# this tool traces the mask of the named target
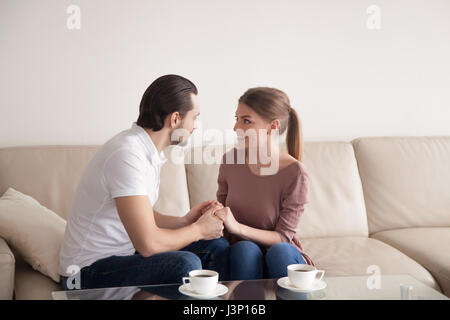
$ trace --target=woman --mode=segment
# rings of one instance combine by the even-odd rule
[[[238,147],[225,154],[219,170],[217,200],[225,206],[215,213],[224,220],[226,238],[230,241],[230,280],[242,280],[266,278],[279,278],[287,275],[286,267],[290,264],[315,264],[304,252],[296,234],[296,229],[305,204],[308,200],[308,187],[309,177],[301,161],[303,148],[300,121],[296,112],[290,105],[289,99],[284,92],[273,88],[260,87],[250,89],[240,98],[236,113],[236,122],[234,129],[238,136]],[[287,129],[286,143],[288,152],[279,149],[277,129],[281,136]],[[265,164],[261,156],[256,157],[256,161],[252,161],[254,155],[264,150],[269,150],[271,163]],[[245,163],[235,164],[239,152],[245,151]],[[271,174],[262,174],[263,170],[268,170],[275,163],[278,167],[276,172]],[[248,133],[256,131],[256,143]],[[234,159],[233,164],[227,164],[227,157]]]

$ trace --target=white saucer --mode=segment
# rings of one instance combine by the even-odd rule
[[[229,288],[224,285],[219,283],[217,286],[216,290],[212,293],[207,295],[200,294],[192,290],[190,283],[187,283],[182,285],[177,289],[183,294],[192,297],[202,299],[208,299],[223,295],[227,293]]]
[[[325,289],[327,285],[323,280],[315,280],[312,287],[308,289],[304,289],[293,286],[290,282],[288,277],[284,277],[277,280],[277,284],[281,287],[292,291],[299,292],[307,292]]]

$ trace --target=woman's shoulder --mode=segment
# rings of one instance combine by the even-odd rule
[[[300,161],[289,155],[286,156],[282,158],[284,159],[280,159],[280,166],[281,170],[285,168],[290,170],[290,174],[292,174],[292,176],[297,178],[303,176],[308,177],[308,172],[306,166]]]
[[[288,176],[290,181],[287,184],[287,191],[292,191],[292,189],[301,189],[303,193],[305,188],[308,188],[309,180],[310,180],[307,168],[302,162],[289,155],[285,156],[283,162],[280,158],[280,167],[282,162],[286,165],[284,170],[286,174],[284,176],[286,180],[286,175]]]
[[[237,166],[235,165],[239,163],[237,159],[237,152],[236,148],[232,148],[224,153],[222,156],[222,159],[220,163],[219,172],[220,175],[224,176],[240,174],[241,173],[236,173],[237,171],[242,170],[241,167],[243,166]],[[245,164],[245,154],[244,157],[243,163]]]
[[[245,164],[245,150],[240,150],[243,152],[242,153],[237,151],[239,150],[235,147],[234,147],[224,153],[222,157],[221,164],[222,165]]]
[[[235,155],[236,151],[236,147],[232,148],[224,152],[223,156],[222,154],[222,159],[221,164],[227,164],[226,159],[229,159],[230,156]]]
[[[289,181],[286,181],[284,189],[284,192],[288,198],[295,199],[295,202],[304,203],[308,203],[309,193],[309,183],[310,179],[307,170],[305,166],[302,162],[296,160],[290,164],[289,171],[287,173],[289,177]]]

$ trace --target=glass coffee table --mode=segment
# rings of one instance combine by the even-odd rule
[[[224,295],[213,298],[208,300],[373,300],[399,300],[403,299],[422,300],[440,300],[449,298],[438,291],[422,283],[409,275],[382,275],[375,285],[370,283],[369,274],[359,276],[326,276],[322,279],[326,284],[325,289],[307,292],[296,292],[280,287],[277,283],[277,279],[269,279],[238,281],[225,281],[219,282],[229,288],[228,292]],[[178,289],[181,284],[165,284],[159,285],[108,288],[51,292],[53,299],[58,300],[198,300],[180,293]]]

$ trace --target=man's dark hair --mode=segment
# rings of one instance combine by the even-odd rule
[[[157,131],[161,130],[164,126],[164,122],[167,116],[174,112],[179,112],[181,116],[184,116],[187,112],[193,108],[191,97],[191,93],[197,95],[198,93],[196,86],[189,80],[179,75],[164,75],[155,80],[146,90],[142,98],[140,105],[140,113],[137,122],[139,126]]]

